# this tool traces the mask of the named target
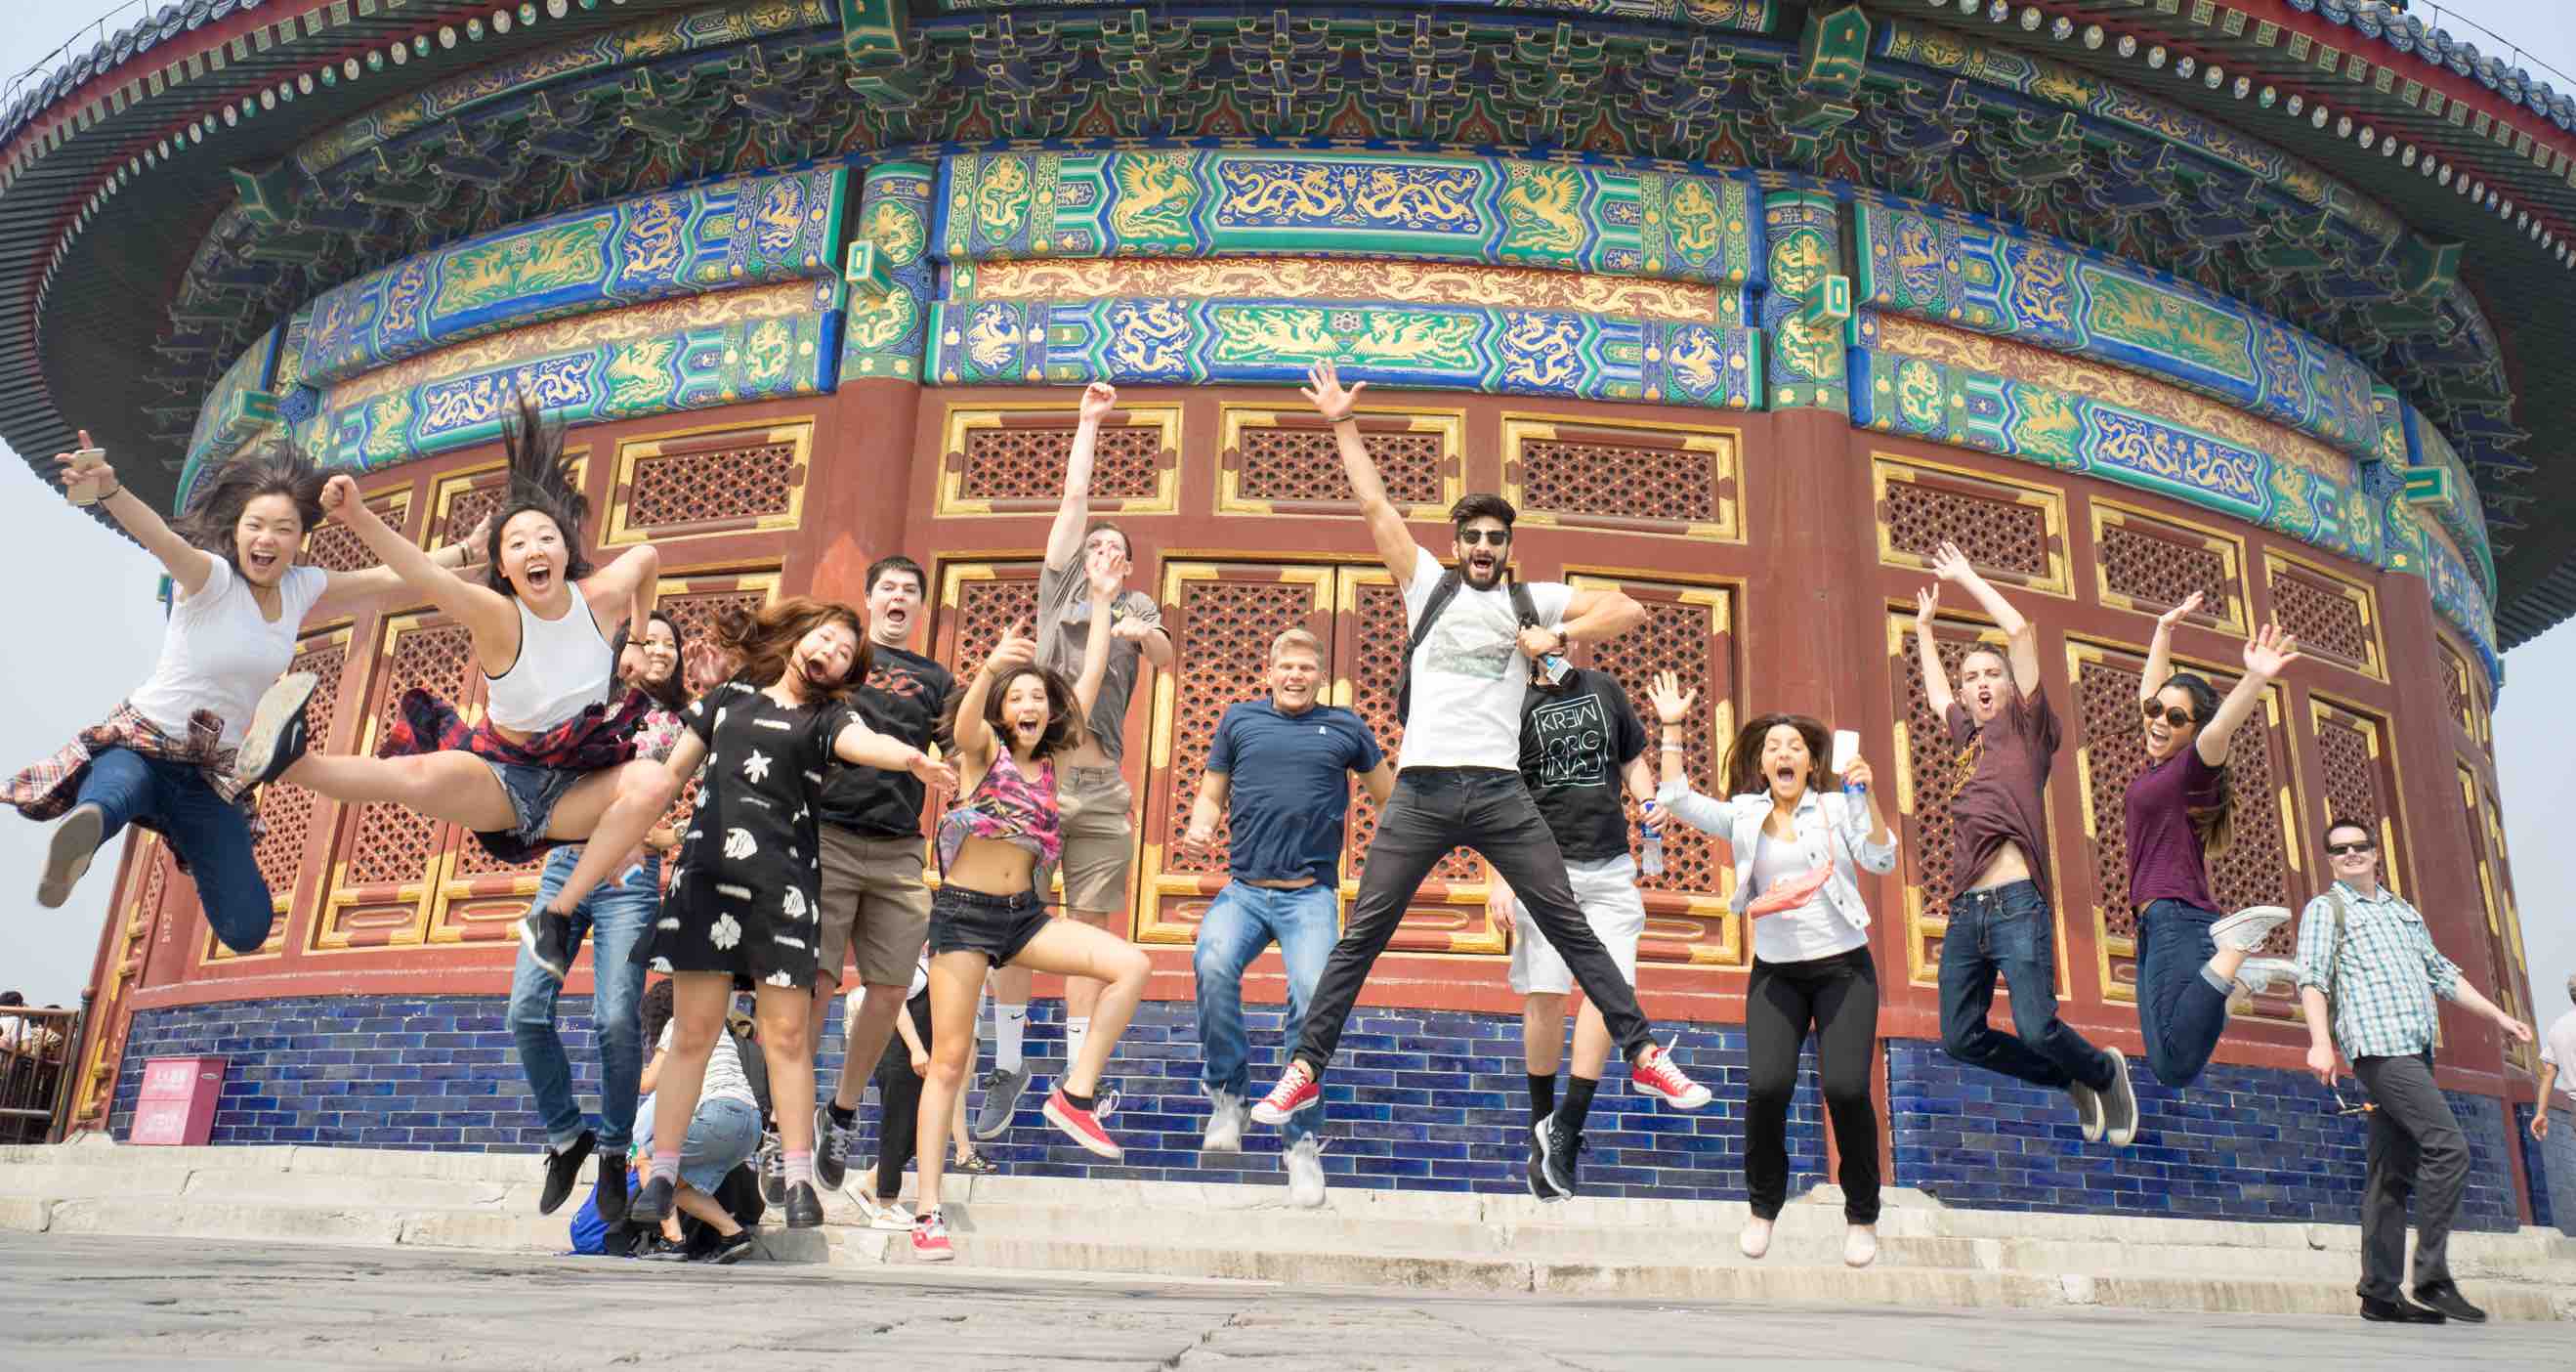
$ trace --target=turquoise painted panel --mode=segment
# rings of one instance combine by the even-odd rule
[[[908,162],[879,165],[866,173],[847,278],[848,296],[839,374],[845,381],[875,378],[919,379],[923,365],[934,272],[928,252],[936,174],[929,165]],[[870,259],[865,274],[857,270],[862,245]]]
[[[201,471],[235,454],[279,427],[274,378],[279,353],[281,330],[273,328],[261,335],[218,379],[203,403],[188,443],[178,493],[182,505]]]
[[[1554,311],[1382,303],[1348,304],[1265,298],[981,301],[945,300],[934,309],[933,376],[947,384],[1203,383],[1294,384],[1312,362],[1335,359],[1347,378],[1391,386],[1607,400],[1633,400],[1741,409],[1755,406],[1761,380],[1761,338],[1755,329]]]
[[[2482,504],[2466,463],[2436,425],[2411,404],[2403,408],[2403,434],[2407,466],[2434,469],[2448,473],[2448,490],[2444,496],[2420,505],[2458,543],[2460,551],[2475,561],[2470,569],[2490,599],[2496,584],[2491,542]]]
[[[962,262],[1053,257],[1296,255],[1446,260],[1746,286],[1760,283],[1760,193],[1746,177],[1681,175],[1566,163],[1369,151],[1168,151],[987,153],[949,158],[942,169],[940,256]]]
[[[2377,379],[2343,351],[2253,309],[2166,275],[1932,206],[1864,194],[1854,209],[1861,302],[1933,322],[2114,363],[2183,386],[2326,442],[2356,458],[2373,459],[2383,451],[2383,417],[2373,408]]]
[[[446,345],[543,321],[669,297],[775,281],[832,275],[847,170],[838,166],[801,172],[730,179],[684,190],[656,193],[540,220],[423,254],[327,291],[312,303],[301,339],[296,378],[304,384],[322,386]]]

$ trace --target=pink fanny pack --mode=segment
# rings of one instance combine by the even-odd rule
[[[1750,917],[1757,918],[1795,909],[1805,905],[1833,876],[1833,865],[1828,862],[1796,877],[1774,882],[1752,900],[1746,911]]]

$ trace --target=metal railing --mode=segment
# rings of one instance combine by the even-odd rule
[[[79,1047],[80,1013],[72,1009],[0,1006],[0,1144],[47,1143],[60,1139],[74,1074],[71,1060]]]

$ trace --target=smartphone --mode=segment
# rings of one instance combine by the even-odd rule
[[[1860,742],[1858,732],[1851,730],[1836,730],[1833,736],[1830,771],[1838,778],[1857,756]]]
[[[66,496],[73,505],[86,507],[96,504],[104,495],[109,472],[103,448],[82,448],[71,454],[70,472],[72,479],[65,483]]]

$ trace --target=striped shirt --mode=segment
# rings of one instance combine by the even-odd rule
[[[2437,1018],[2434,995],[2456,1000],[2461,986],[2459,967],[2437,951],[2420,914],[2409,903],[2384,887],[2366,897],[2339,881],[2330,892],[2311,900],[2302,915],[2298,944],[2299,986],[2327,990],[2331,964],[2341,969],[2333,988],[2332,1032],[2346,1059],[2416,1055],[2434,1046]],[[2336,950],[2334,896],[2342,897],[2344,916],[2340,950]]]

